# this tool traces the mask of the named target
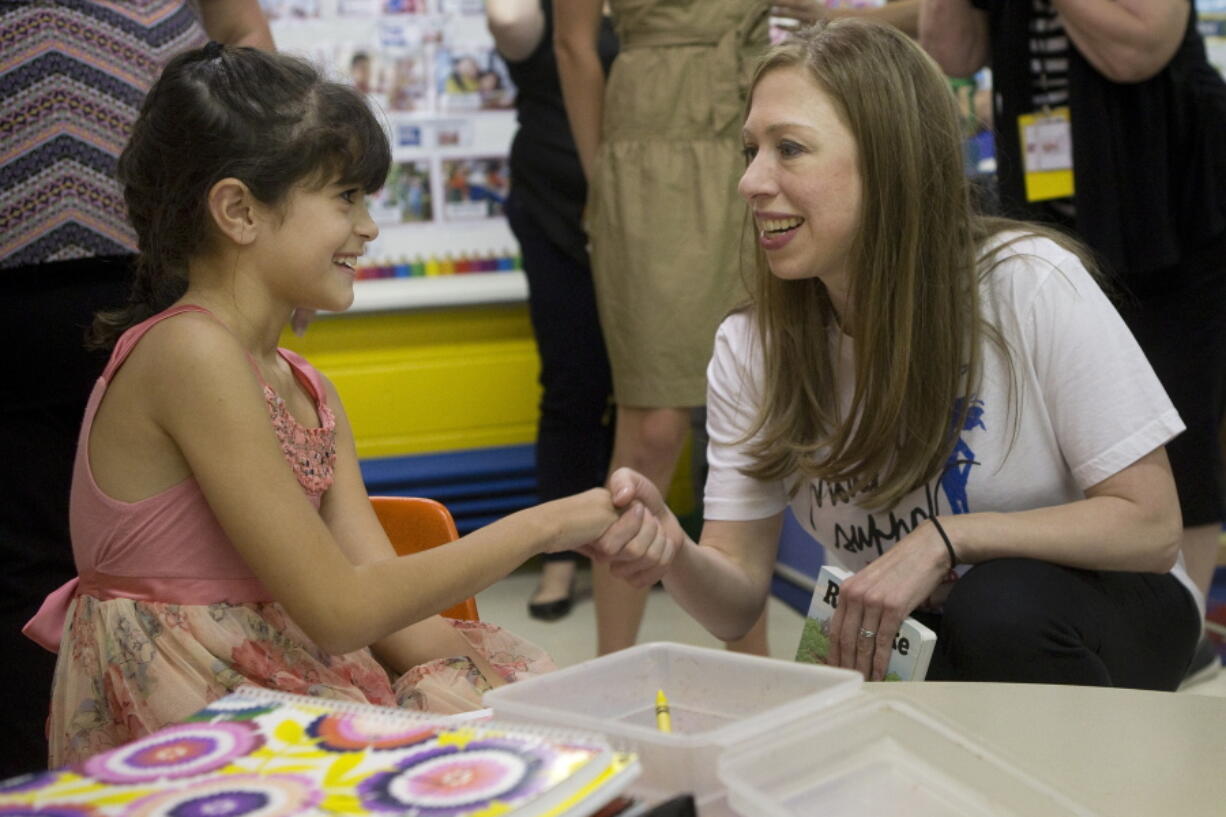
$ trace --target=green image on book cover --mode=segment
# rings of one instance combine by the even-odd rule
[[[849,571],[829,565],[823,565],[819,572],[815,589],[804,624],[795,660],[799,662],[825,664],[830,638],[829,626],[837,605],[838,595],[842,582],[853,574]],[[929,628],[909,616],[901,625],[893,643],[893,648],[885,677],[886,681],[921,680],[925,677],[935,644],[936,634]]]

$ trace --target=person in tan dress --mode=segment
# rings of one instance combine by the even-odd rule
[[[663,491],[669,485],[690,424],[691,409],[705,402],[706,370],[718,321],[747,296],[742,283],[742,262],[752,256],[753,244],[735,187],[744,163],[740,150],[740,126],[747,80],[757,55],[767,46],[769,5],[759,0],[615,0],[608,5],[623,47],[606,83],[595,49],[602,0],[555,0],[555,45],[566,108],[589,187],[585,224],[589,236],[600,318],[612,366],[617,416],[611,470],[626,465],[648,476]],[[633,590],[605,566],[596,566],[594,576],[600,654],[633,645],[642,616],[646,592]],[[735,647],[765,653],[766,646],[763,622]]]

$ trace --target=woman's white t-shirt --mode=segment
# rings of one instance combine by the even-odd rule
[[[910,493],[889,510],[873,512],[859,505],[844,485],[812,480],[801,486],[789,502],[798,522],[824,546],[827,559],[854,571],[862,568],[930,516],[983,511],[1008,512],[1057,505],[1082,499],[1086,489],[1115,474],[1183,431],[1183,424],[1139,346],[1103,292],[1075,256],[1048,239],[1030,235],[1001,250],[999,264],[981,281],[982,309],[1007,343],[1016,390],[1010,393],[1010,370],[996,345],[985,339],[982,380],[947,467],[933,480]],[[752,520],[776,515],[788,505],[790,489],[798,478],[764,483],[739,471],[750,463],[743,440],[757,413],[761,395],[762,353],[751,310],[729,316],[718,330],[708,374],[708,464],[704,516],[712,520]],[[831,334],[840,405],[846,414],[854,382],[854,346],[849,336]],[[1172,572],[1188,588],[1203,613],[1204,601],[1183,569],[1182,559]],[[993,241],[1005,242],[1018,234],[1002,234]],[[950,405],[951,424],[960,406]]]

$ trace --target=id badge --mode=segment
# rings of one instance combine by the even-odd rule
[[[1071,121],[1068,107],[1061,107],[1032,114],[1021,115],[1018,120],[1020,141],[1022,152],[1026,198],[1029,203],[1073,196],[1074,190]]]

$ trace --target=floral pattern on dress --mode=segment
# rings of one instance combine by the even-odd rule
[[[335,455],[335,415],[323,400],[316,401],[320,424],[317,428],[304,427],[290,412],[284,400],[269,385],[264,385],[264,395],[271,421],[278,438],[283,454],[292,467],[302,488],[311,496],[319,497],[331,487],[334,475]]]
[[[481,695],[491,687],[468,657],[444,657],[416,667],[394,680],[368,649],[336,656],[319,649],[276,603],[185,605],[127,599],[102,600],[82,595],[73,601],[54,686],[49,734],[52,767],[75,763],[181,720],[244,684],[319,697],[393,706],[419,711],[451,713],[481,708]],[[491,623],[448,620],[478,655],[491,663],[507,682],[551,671],[555,665],[544,651]]]

